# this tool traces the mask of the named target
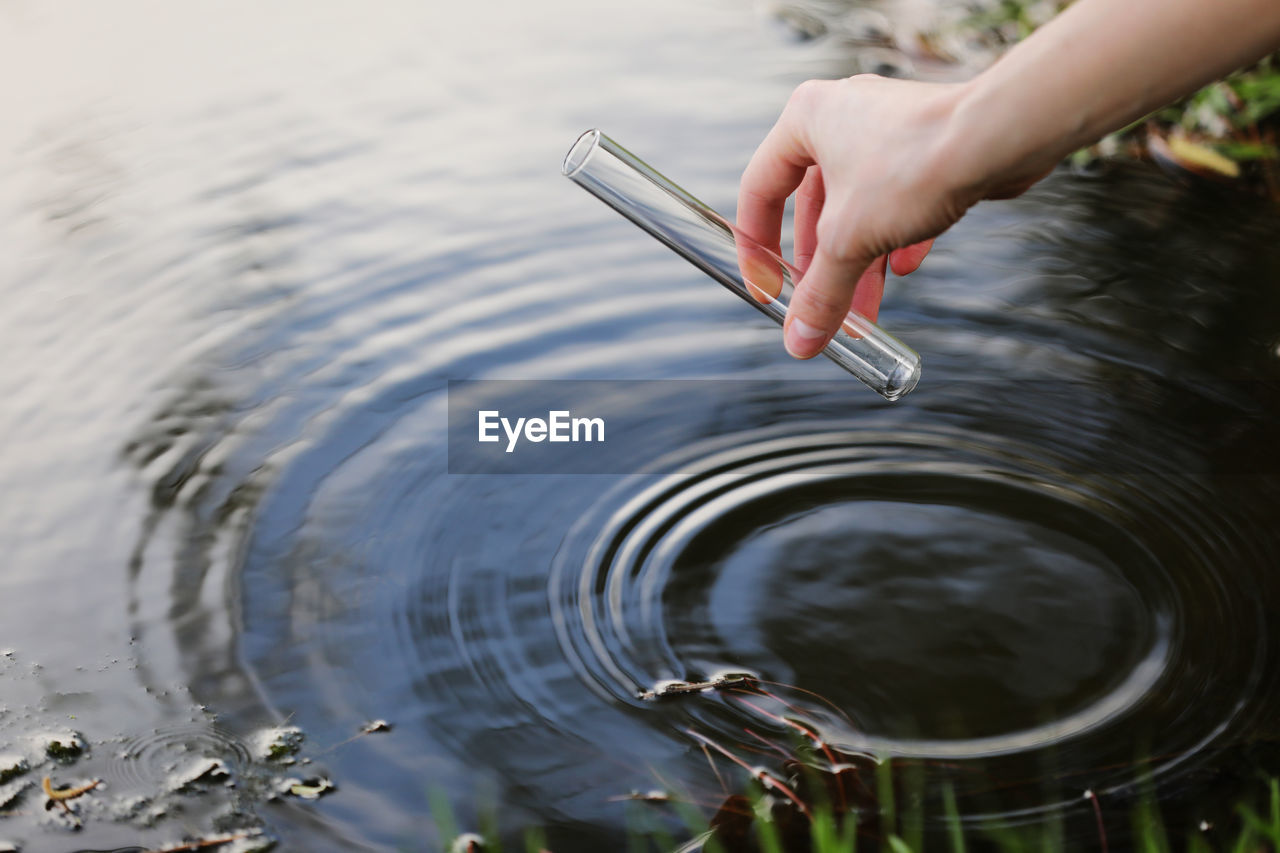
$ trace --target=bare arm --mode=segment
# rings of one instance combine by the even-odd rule
[[[1008,53],[990,69],[968,83],[954,115],[954,133],[969,140],[965,148],[982,150],[981,157],[1010,168],[1035,162],[1031,170],[1051,167],[1067,154],[1280,47],[1280,3],[1269,0],[1080,0]],[[976,165],[975,178],[990,168]]]
[[[1270,0],[1079,0],[971,81],[961,84],[928,84],[861,76],[838,81],[812,81],[799,87],[744,172],[739,195],[738,225],[761,243],[777,248],[785,199],[796,192],[796,263],[806,272],[793,298],[784,336],[789,352],[803,359],[818,354],[851,306],[874,318],[883,284],[885,255],[898,274],[917,268],[933,240],[979,200],[1017,195],[1049,171],[1065,155],[1228,72],[1280,48],[1280,2]]]

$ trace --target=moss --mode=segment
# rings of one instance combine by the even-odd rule
[[[285,763],[290,763],[303,744],[305,736],[301,729],[291,726],[282,726],[264,730],[257,735],[255,739],[256,748],[255,752],[260,759]]]
[[[66,764],[74,762],[86,752],[88,748],[86,741],[78,732],[69,731],[65,732],[48,734],[42,737],[44,751],[47,757],[59,763]]]
[[[0,784],[6,783],[28,771],[30,767],[26,759],[21,756],[15,755],[0,755]]]

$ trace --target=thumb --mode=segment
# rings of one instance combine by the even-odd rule
[[[871,256],[864,258],[854,255],[845,258],[835,257],[819,246],[807,271],[795,288],[784,326],[784,342],[789,353],[797,358],[808,359],[819,353],[840,328],[850,309],[856,285],[863,273],[875,258]]]

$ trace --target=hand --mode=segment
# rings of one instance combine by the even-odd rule
[[[810,81],[797,88],[779,119],[753,156],[741,180],[737,227],[762,245],[778,252],[785,201],[795,192],[795,264],[803,273],[792,298],[784,330],[785,346],[794,357],[810,358],[822,350],[851,308],[873,320],[877,316],[887,265],[902,276],[917,269],[937,237],[983,197],[1008,197],[1019,194],[1047,172],[1042,163],[1009,170],[975,156],[962,156],[952,145],[952,116],[964,89],[964,84],[930,84],[863,75],[836,81]],[[744,275],[761,265],[745,242],[739,253]],[[998,184],[987,176],[1001,174]]]

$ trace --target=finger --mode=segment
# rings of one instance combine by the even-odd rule
[[[778,249],[785,201],[800,185],[813,161],[799,132],[796,105],[799,96],[794,96],[786,109],[754,153],[741,178],[738,200],[737,225],[748,236],[770,249]]]
[[[767,252],[762,252],[752,241],[775,253],[780,253],[780,235],[786,200],[800,185],[812,160],[797,133],[793,95],[792,101],[757,149],[742,176],[738,195],[737,227],[749,240],[739,239],[737,247],[740,269],[755,298],[767,301],[758,290],[775,297],[781,291],[780,270]]]
[[[768,304],[781,295],[784,281],[782,264],[776,251],[767,249],[744,234],[739,229],[734,229],[739,267],[748,292],[757,302]]]
[[[872,259],[838,258],[818,247],[808,270],[796,287],[789,308],[784,328],[784,342],[790,354],[798,358],[810,358],[819,353],[839,328],[851,307],[855,286]]]
[[[805,177],[796,193],[795,208],[795,221],[794,264],[802,273],[808,269],[817,247],[816,227],[825,199],[825,188],[820,166],[815,165],[808,168]]]
[[[932,248],[935,239],[930,239],[893,251],[889,256],[889,266],[895,274],[900,276],[909,274],[918,269],[924,258]]]
[[[887,256],[881,256],[871,263],[861,275],[855,287],[852,302],[852,310],[860,314],[873,322],[877,319],[884,288]]]

